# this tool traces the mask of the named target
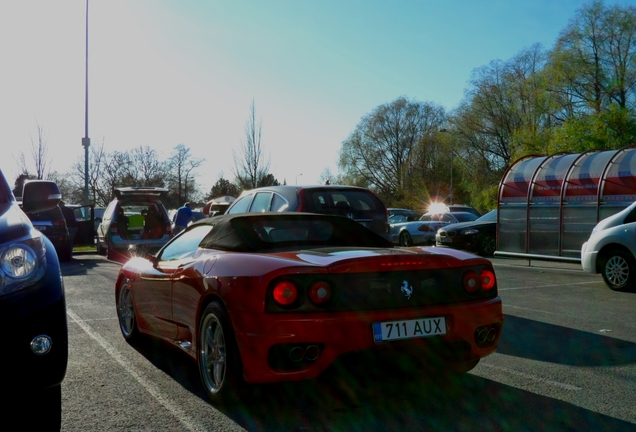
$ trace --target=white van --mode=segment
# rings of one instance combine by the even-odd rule
[[[581,254],[581,263],[584,271],[592,273],[601,273],[607,286],[613,290],[620,291],[633,290],[636,286],[636,202],[623,210],[599,222],[593,230],[587,242],[582,245]]]

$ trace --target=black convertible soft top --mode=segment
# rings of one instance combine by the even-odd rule
[[[364,247],[393,248],[393,243],[353,220],[344,217],[319,214],[290,212],[288,213],[243,213],[217,216],[200,220],[192,224],[191,227],[204,224],[213,226],[213,228],[200,244],[200,247],[232,251],[253,252],[284,248],[347,247],[347,246]]]

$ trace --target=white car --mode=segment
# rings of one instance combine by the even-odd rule
[[[587,242],[582,245],[581,254],[581,263],[584,271],[592,273],[601,273],[607,286],[613,290],[620,291],[633,290],[636,286],[636,202],[623,210],[599,222],[593,230]]]

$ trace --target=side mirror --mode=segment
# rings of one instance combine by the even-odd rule
[[[137,245],[133,244],[128,247],[128,252],[131,257],[138,257],[143,258],[155,264],[157,260],[155,255],[149,253],[146,247],[142,245]]]
[[[29,181],[24,184],[22,202],[22,209],[26,212],[37,212],[51,209],[57,206],[61,199],[61,193],[57,184],[51,181],[37,180]]]

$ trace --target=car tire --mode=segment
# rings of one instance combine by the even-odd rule
[[[99,239],[97,239],[97,251],[99,255],[101,255],[106,256],[107,252],[107,251],[106,247],[103,246]]]
[[[601,273],[604,281],[609,288],[615,291],[625,291],[632,290],[634,286],[636,267],[636,261],[633,256],[629,252],[619,249],[613,249],[608,252],[603,254],[601,260]]]
[[[138,331],[136,315],[133,299],[133,295],[130,284],[126,281],[123,281],[117,290],[116,307],[119,324],[120,329],[124,338],[129,342],[135,339],[138,335]]]
[[[399,242],[400,246],[408,247],[413,246],[413,242],[411,237],[409,233],[404,231],[400,233],[399,238]]]
[[[106,246],[106,251],[105,256],[106,254],[107,259],[112,260],[116,260],[115,252],[107,243]]]
[[[493,255],[496,249],[496,240],[494,235],[490,234],[485,234],[480,237],[478,248],[478,254],[482,256],[489,257]]]
[[[245,393],[247,386],[242,377],[242,364],[230,319],[224,308],[217,301],[206,306],[201,316],[199,325],[197,361],[201,378],[205,391],[212,402],[224,404],[238,401]]]

